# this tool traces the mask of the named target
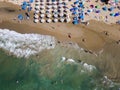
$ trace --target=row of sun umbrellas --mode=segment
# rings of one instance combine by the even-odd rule
[[[84,14],[83,10],[84,12],[83,8],[84,10],[84,4],[82,0],[76,0],[74,3],[74,5],[70,10],[72,14],[73,18],[73,24],[78,24],[82,21],[84,20]]]
[[[69,12],[69,8],[67,6],[67,2],[69,1],[65,0],[64,1],[60,0],[58,1],[52,0],[53,1],[49,0],[46,0],[46,2],[43,0],[36,0],[35,3],[35,7],[34,20],[35,24],[36,23],[40,21],[41,23],[48,22],[48,23],[53,22],[60,22],[58,21],[63,22],[70,22]]]

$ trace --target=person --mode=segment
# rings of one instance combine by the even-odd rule
[[[68,37],[71,38],[71,33],[68,33]]]
[[[105,21],[108,22],[108,16],[105,16]]]

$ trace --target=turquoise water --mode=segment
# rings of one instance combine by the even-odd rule
[[[117,90],[118,87],[116,86],[111,88],[108,86],[103,85],[101,81],[102,76],[98,70],[94,70],[93,72],[88,72],[88,71],[84,69],[82,65],[78,63],[74,64],[74,63],[61,62],[60,58],[62,55],[63,51],[56,53],[57,48],[56,50],[46,51],[45,50],[42,54],[41,52],[38,58],[37,58],[33,56],[28,59],[22,58],[17,58],[14,56],[10,56],[4,52],[5,51],[0,50],[0,90],[95,90],[96,87],[96,90]],[[64,52],[69,52],[65,55],[69,57],[69,54],[74,51],[73,50],[69,51],[70,49],[65,51],[65,49],[64,48]],[[85,72],[81,72],[82,69]],[[75,57],[74,53],[73,56]]]

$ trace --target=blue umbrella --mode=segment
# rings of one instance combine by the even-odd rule
[[[110,16],[114,16],[115,14],[114,13],[110,13]]]
[[[72,9],[77,10],[78,10],[78,7],[75,7]]]
[[[107,7],[106,6],[102,8],[104,11],[107,11]]]
[[[74,15],[75,15],[78,13],[76,12],[71,13]]]
[[[25,1],[21,4],[23,5],[27,5],[27,2]]]
[[[19,14],[18,17],[19,20],[23,20],[23,15],[21,14]]]
[[[78,7],[83,8],[84,7],[82,3],[81,2],[78,6]]]
[[[71,8],[70,10],[71,12],[74,11],[74,8]]]
[[[79,2],[80,1],[76,1],[75,3],[74,1],[74,4],[78,4]]]
[[[29,13],[32,9],[32,7],[28,7],[28,11]]]
[[[73,17],[73,20],[78,20],[78,18],[77,17]]]
[[[35,1],[33,0],[29,0],[30,3],[33,3]]]
[[[107,10],[112,11],[114,10],[114,7],[111,7]]]
[[[96,13],[100,13],[100,10],[97,10]]]
[[[74,24],[76,25],[80,23],[79,22],[78,20],[74,20],[73,23]]]
[[[115,15],[115,17],[120,15],[120,13],[115,13],[114,17]]]
[[[22,10],[26,10],[27,6],[26,5],[22,5]]]

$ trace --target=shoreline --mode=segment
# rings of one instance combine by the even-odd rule
[[[53,36],[59,40],[64,41],[69,41],[76,42],[79,46],[89,50],[95,51],[99,51],[103,48],[105,44],[110,42],[110,43],[114,41],[118,41],[120,38],[120,26],[115,24],[107,24],[101,21],[89,20],[90,24],[86,26],[86,25],[81,24],[77,25],[73,25],[72,23],[47,23],[41,24],[43,23],[36,23],[38,24],[33,23],[33,17],[32,17],[33,13],[33,12],[30,13],[32,18],[31,19],[29,20],[23,20],[20,24],[17,19],[15,21],[14,18],[20,13],[24,14],[25,11],[19,11],[20,6],[9,3],[1,3],[0,6],[0,20],[1,20],[0,24],[0,28],[2,29],[6,28],[7,29],[15,30],[16,32],[23,33],[35,33],[49,35]],[[14,12],[10,12],[8,11],[9,9],[12,10],[14,10]],[[69,34],[71,34],[71,38],[68,37]],[[105,32],[109,33],[106,36]],[[84,42],[83,40],[84,38]]]
[[[93,59],[87,61],[91,64],[100,65],[101,68],[106,72],[105,75],[108,75],[111,79],[119,78],[120,74],[119,69],[120,57],[119,59],[120,45],[115,43],[117,42],[116,41],[120,40],[120,25],[112,24],[110,24],[110,25],[103,22],[92,20],[91,20],[89,25],[87,26],[81,24],[77,25],[74,25],[70,23],[49,23],[51,24],[45,23],[43,24],[39,23],[37,24],[33,23],[33,18],[32,18],[29,20],[24,20],[20,23],[19,24],[18,20],[13,20],[19,13],[23,13],[24,15],[24,11],[19,11],[19,6],[8,3],[0,3],[0,20],[2,20],[0,23],[0,28],[3,29],[9,29],[23,34],[27,33],[31,33],[47,35],[54,36],[56,39],[61,41],[62,42],[66,41],[71,42],[77,43],[80,47],[94,52],[98,52],[102,50],[104,48],[106,49],[105,54],[105,56],[100,60],[91,60]],[[14,10],[14,12],[9,12],[9,10]],[[68,37],[69,34],[71,34],[71,38]],[[33,13],[34,12],[31,12],[31,16]],[[104,68],[103,66],[104,63]],[[87,58],[86,56],[85,58]],[[96,63],[97,61],[97,64]],[[107,66],[109,67],[106,67]]]

